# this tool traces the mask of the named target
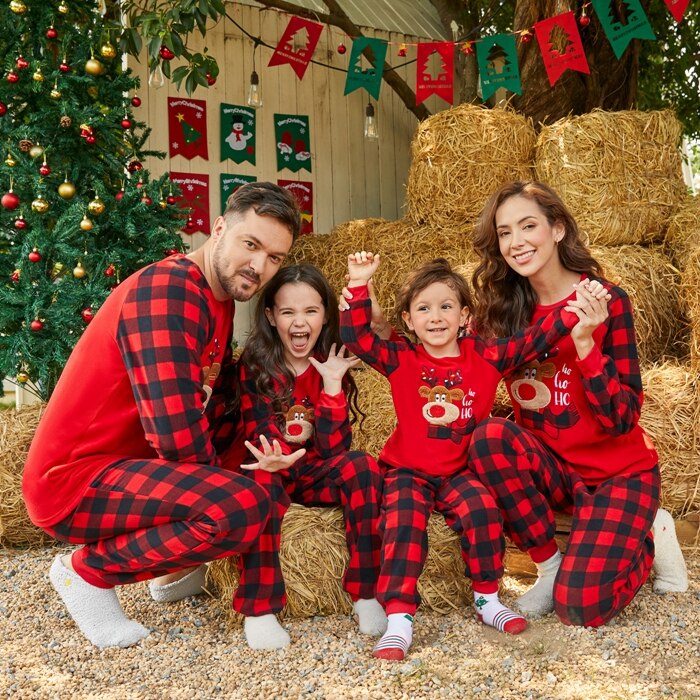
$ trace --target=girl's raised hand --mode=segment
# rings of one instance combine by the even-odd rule
[[[357,366],[360,362],[360,359],[353,355],[346,356],[346,349],[343,344],[336,354],[336,344],[334,343],[330,349],[328,357],[325,362],[321,362],[310,356],[309,360],[322,377],[324,386],[325,393],[331,396],[339,394],[342,390],[342,378],[350,368]]]
[[[265,436],[261,434],[260,441],[262,447],[262,451],[256,448],[251,442],[246,440],[244,444],[257,460],[257,462],[252,464],[240,464],[241,469],[252,470],[260,470],[270,472],[276,472],[289,468],[299,459],[305,454],[306,450],[302,448],[288,455],[283,455],[279,441],[273,439],[272,446]]]
[[[362,251],[353,253],[348,256],[348,271],[349,275],[348,286],[358,286],[367,284],[378,268],[380,260],[379,254],[374,254],[371,252]]]
[[[608,303],[611,297],[608,291],[599,281],[584,279],[574,285],[576,292],[576,298],[568,303],[565,309],[576,314],[579,318],[579,322],[574,327],[571,332],[571,336],[581,360],[588,355],[594,344],[593,333],[608,317]]]

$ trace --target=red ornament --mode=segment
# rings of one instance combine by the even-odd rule
[[[142,179],[139,179],[139,181],[136,185],[136,189],[140,189],[145,186],[145,184]]]
[[[172,60],[176,56],[166,45],[162,45],[159,50],[159,54],[162,59],[168,61]]]
[[[19,218],[15,220],[14,224],[15,228],[19,230],[23,230],[27,228],[27,223],[25,219],[21,216]]]
[[[85,139],[86,143],[90,144],[94,144],[96,141],[95,135],[89,134],[85,136]]]
[[[127,168],[130,172],[134,172],[142,170],[143,167],[140,161],[136,160],[131,160],[127,166]]]
[[[115,267],[111,264],[109,264],[104,273],[106,277],[107,276],[110,277],[114,276],[115,272]]]
[[[30,323],[30,327],[32,331],[37,332],[41,331],[43,329],[44,325],[39,319],[35,319]]]
[[[64,61],[59,65],[59,70],[64,73],[67,73],[71,71],[71,68],[69,64]]]
[[[0,202],[5,209],[13,210],[17,208],[20,203],[20,199],[16,193],[11,191],[4,194],[1,199]]]
[[[532,39],[532,32],[529,30],[523,30],[520,34],[520,36],[521,42],[525,43],[529,43]]]
[[[209,73],[206,73],[206,79],[209,86],[215,85],[217,78],[213,76]]]
[[[163,253],[167,256],[178,254],[179,252],[177,249],[173,248],[163,251],[165,252]]]
[[[401,57],[406,57],[407,55],[407,48],[405,44],[401,44],[398,51],[398,56]]]
[[[39,251],[35,248],[28,255],[29,262],[30,261],[36,263],[40,261],[41,261],[42,257]]]
[[[7,81],[11,83],[17,83],[19,80],[19,75],[13,71],[10,71],[7,75]]]
[[[121,124],[122,128],[126,130],[131,128],[132,127],[132,123],[128,118],[124,118],[121,122]]]
[[[185,229],[184,229],[186,233],[190,234],[194,232],[195,226],[194,222],[191,216],[188,216],[187,219],[185,226]]]
[[[125,193],[123,189],[119,191],[115,196],[116,201],[121,201],[124,196]]]
[[[44,163],[39,167],[39,171],[42,176],[48,176],[51,172],[51,168],[45,163]]]
[[[139,107],[142,103],[141,99],[137,96],[134,96],[131,100],[131,104],[135,107]]]
[[[20,55],[17,59],[16,62],[16,67],[19,69],[24,69],[28,67],[29,63],[24,57]]]
[[[4,116],[7,112],[7,106],[2,102],[0,102],[0,116]]]
[[[141,198],[141,200],[142,202],[147,205],[151,205],[152,204],[152,200],[149,196],[145,195]]]
[[[346,53],[347,49],[345,45],[342,43],[340,44],[339,44],[337,48],[337,52],[342,55]]]
[[[87,324],[91,322],[93,318],[93,312],[91,307],[87,307],[81,311],[81,315],[84,322]]]
[[[55,39],[57,38],[58,34],[57,30],[52,26],[46,31],[46,37],[49,39]]]
[[[579,19],[579,22],[581,26],[588,26],[590,23],[590,18],[584,11],[581,15]]]
[[[166,200],[167,204],[172,205],[176,204],[177,203],[177,199],[178,198],[173,195],[167,195]]]
[[[13,283],[19,283],[20,279],[20,274],[21,274],[19,269],[17,269],[11,274],[10,278]]]

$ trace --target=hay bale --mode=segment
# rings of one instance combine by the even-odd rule
[[[676,214],[670,219],[664,242],[668,254],[675,264],[682,268],[688,255],[700,248],[700,196],[687,195]]]
[[[672,361],[643,368],[642,379],[645,395],[640,423],[655,443],[659,456],[662,481],[661,497],[663,506],[677,518],[700,512],[700,387],[697,374],[688,365]]]
[[[662,242],[667,222],[681,202],[685,191],[681,169],[680,143],[681,125],[671,110],[645,112],[635,111],[608,112],[595,110],[579,117],[562,119],[542,129],[537,140],[535,167],[537,178],[549,184],[561,195],[591,242],[603,245]]]
[[[680,292],[683,308],[689,320],[689,351],[691,367],[696,373],[700,372],[700,247],[686,254],[681,271],[681,276]]]
[[[22,494],[21,484],[24,464],[29,447],[44,408],[44,403],[24,407],[19,411],[8,409],[0,411],[0,454],[3,458],[0,462],[0,545],[7,547],[19,547],[40,546],[54,540],[46,533],[32,524],[29,518]]]
[[[413,222],[450,227],[472,221],[476,218],[490,193],[502,184],[514,180],[532,178],[532,164],[536,137],[532,122],[510,109],[494,109],[468,104],[461,104],[431,116],[419,125],[412,143],[412,160],[407,183],[407,215]]]
[[[376,457],[384,446],[396,424],[396,417],[390,389],[389,381],[381,374],[368,366],[363,365],[352,372],[358,389],[358,403],[360,408],[365,414],[365,418],[360,422],[354,424],[352,431],[353,437],[352,448],[364,451]]]
[[[687,322],[681,309],[680,292],[680,280],[678,271],[659,247],[652,248],[630,245],[618,246],[592,247],[591,252],[602,266],[607,279],[621,286],[629,296],[635,313],[635,325],[640,361],[647,363],[657,362],[667,356],[683,357],[687,354]]]

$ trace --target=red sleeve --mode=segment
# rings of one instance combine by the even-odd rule
[[[318,453],[322,458],[327,459],[347,451],[350,449],[352,438],[349,420],[348,406],[346,397],[343,391],[333,396],[329,395],[322,391],[314,408],[315,416],[315,446]]]

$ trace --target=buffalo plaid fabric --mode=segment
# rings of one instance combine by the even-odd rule
[[[469,454],[470,465],[492,494],[502,511],[506,530],[516,546],[525,551],[543,547],[553,542],[555,531],[554,511],[568,511],[573,513],[570,537],[554,587],[555,611],[563,623],[595,627],[606,623],[627,606],[647,578],[653,562],[654,550],[651,528],[659,503],[660,477],[658,467],[636,474],[613,477],[595,486],[587,486],[580,476],[528,431],[512,422],[497,417],[481,423],[475,431]]]
[[[75,510],[65,520],[45,529],[59,540],[86,545],[73,553],[72,561],[76,572],[90,584],[103,588],[144,580],[245,551],[257,541],[268,519],[270,507],[268,493],[248,477],[215,467],[184,463],[155,460],[124,460],[112,465],[91,483]]]
[[[234,609],[246,616],[258,616],[281,611],[286,602],[285,588],[279,560],[280,535],[282,520],[291,502],[312,506],[328,506],[341,505],[344,511],[346,540],[350,556],[349,564],[344,579],[344,588],[353,600],[375,597],[379,565],[380,540],[378,529],[381,477],[376,461],[364,452],[350,451],[326,460],[304,458],[284,473],[270,473],[258,469],[248,473],[269,491],[272,508],[270,520],[253,548],[239,557],[240,581],[233,600]]]
[[[390,467],[386,468],[384,475],[384,495],[380,522],[382,533],[381,569],[377,589],[377,598],[389,613],[414,613],[420,602],[417,585],[428,551],[427,525],[431,512],[435,509],[444,515],[448,525],[459,534],[466,575],[476,583],[497,582],[503,575],[503,559],[505,546],[501,517],[493,498],[485,487],[470,473],[464,472],[448,477],[431,477],[411,469]]]

